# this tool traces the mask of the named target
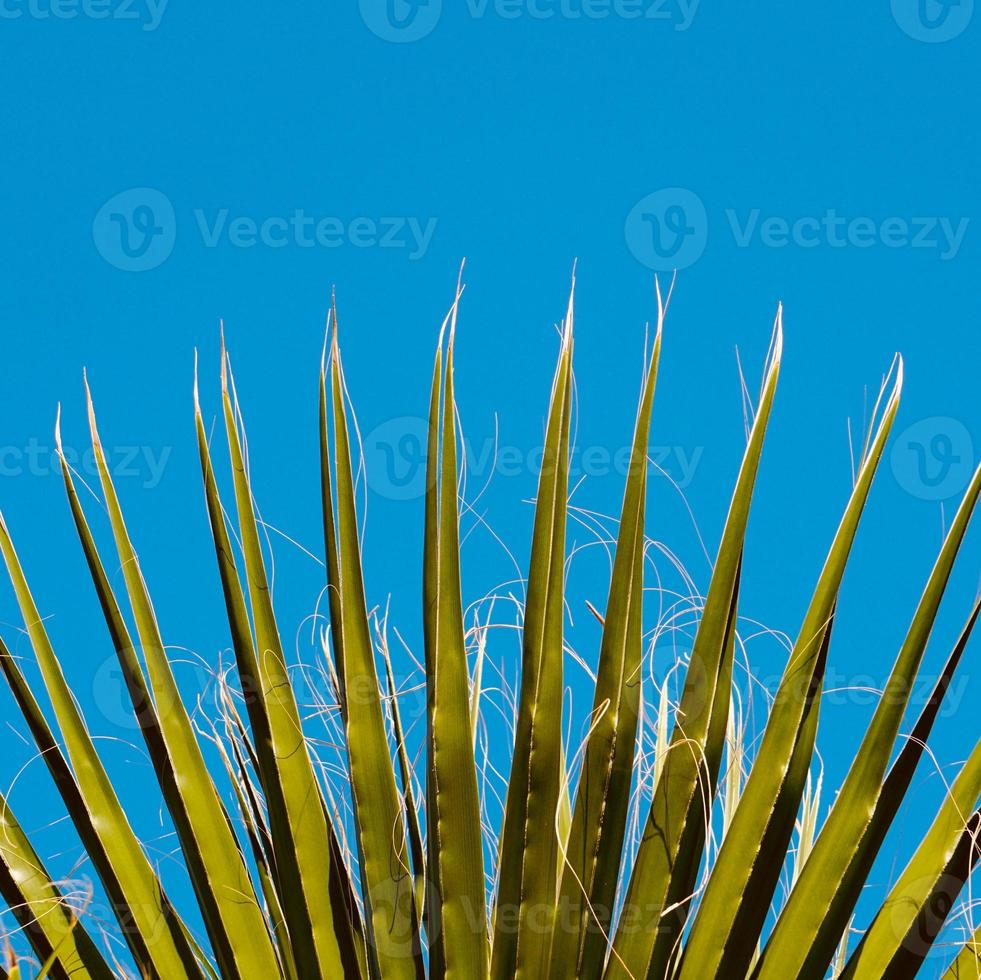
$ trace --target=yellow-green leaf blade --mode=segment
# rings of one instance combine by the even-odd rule
[[[386,732],[364,588],[350,446],[344,398],[345,391],[337,339],[335,319],[330,368],[334,434],[334,468],[336,475],[336,519],[339,577],[327,584],[338,593],[340,622],[332,622],[332,629],[340,631],[344,658],[338,668],[343,677],[342,694],[347,703],[344,712],[352,793],[360,845],[368,937],[383,976],[417,978],[424,973],[403,814]]]
[[[886,440],[897,410],[902,384],[902,365],[899,361],[895,382],[861,467],[774,700],[760,749],[707,885],[687,943],[679,973],[680,980],[697,980],[720,973],[742,974],[748,969],[780,872],[793,829],[813,749],[829,631],[845,566]]]
[[[272,977],[279,973],[279,963],[243,855],[230,825],[179,692],[164,646],[149,594],[122,512],[99,436],[91,396],[88,400],[89,423],[97,467],[124,580],[147,665],[150,687],[167,756],[173,771],[178,777],[168,803],[173,806],[181,844],[203,871],[207,883],[201,882],[198,893],[214,910],[207,923],[223,970],[233,977],[248,977],[256,974]],[[129,643],[129,637],[117,634],[117,646]]]
[[[236,413],[227,384],[227,364],[222,354],[222,402],[245,565],[247,586],[255,619],[254,637],[220,498],[195,386],[196,428],[208,513],[236,658],[254,738],[259,777],[267,805],[278,892],[297,970],[302,975],[342,975],[348,970],[358,971],[353,936],[344,932],[341,911],[334,907],[327,884],[338,874],[332,860],[331,833],[322,796],[306,744],[277,629],[262,556],[250,486],[236,424]]]
[[[51,958],[51,976],[76,980],[113,980],[112,971],[87,932],[77,921],[78,911],[70,909],[60,889],[55,885],[12,811],[6,798],[0,794],[0,890],[9,908],[21,925],[42,961]]]
[[[661,323],[647,364],[636,421],[602,636],[593,707],[593,719],[575,801],[561,875],[559,904],[563,914],[557,921],[552,943],[550,976],[558,980],[574,975],[596,976],[602,969],[618,879],[630,801],[641,684],[643,571],[645,540],[645,509],[650,423],[661,343]]]
[[[769,360],[765,371],[760,402],[739,471],[695,641],[675,725],[660,770],[640,847],[637,853],[606,974],[618,980],[664,970],[686,916],[705,839],[703,815],[712,796],[723,749],[728,715],[740,570],[752,497],[777,386],[782,354],[782,324],[779,310]]]
[[[932,936],[917,935],[916,926],[925,912],[929,912],[931,897],[950,887],[951,876],[958,882],[952,897],[941,905],[945,912],[952,904],[969,868],[956,867],[958,851],[963,852],[966,838],[969,852],[977,848],[978,816],[973,810],[981,791],[981,742],[978,742],[947,793],[934,821],[870,925],[858,947],[849,959],[842,980],[878,980],[886,976],[902,977],[912,975],[909,963],[911,955],[915,963],[925,952],[918,944],[929,946]],[[961,852],[961,859],[969,857]]]
[[[835,904],[854,863],[861,862],[861,847],[870,843],[866,833],[874,819],[888,763],[942,597],[981,488],[981,468],[976,473],[950,527],[880,701],[847,776],[836,797],[835,803],[769,940],[756,975],[762,980],[777,980],[795,974],[807,964],[811,970],[827,969],[834,955],[836,944],[832,939],[833,931],[841,931],[851,910]],[[837,930],[829,929],[829,914],[834,910]]]
[[[556,905],[558,857],[557,816],[564,787],[562,729],[564,576],[572,375],[572,296],[570,300],[550,404],[536,505],[523,634],[522,672],[515,743],[501,841],[491,973],[494,980],[539,979],[547,970]]]
[[[172,818],[217,962],[227,974],[234,976],[237,972],[228,934],[222,916],[222,905],[218,899],[220,893],[210,875],[209,866],[196,835],[155,705],[117,599],[111,586],[77,493],[70,468],[61,451],[60,424],[56,429],[56,437],[65,487],[76,528],[141,731],[166,804]],[[227,814],[219,800],[220,819],[228,824]],[[118,503],[113,492],[111,498],[118,514]],[[231,843],[237,851],[237,845],[232,837]],[[241,898],[236,889],[234,900]]]
[[[431,792],[430,872],[427,899],[439,928],[430,939],[430,948],[439,944],[435,959],[447,980],[463,980],[486,977],[489,963],[480,811],[470,712],[470,689],[462,606],[453,365],[454,334],[451,326],[443,383],[441,419],[437,402],[430,420],[430,445],[438,441],[440,452],[428,458],[427,519],[425,538],[424,618],[431,626],[426,635],[430,716],[428,725]],[[438,364],[433,383],[438,384]]]
[[[0,515],[0,546],[17,599],[78,783],[81,796],[100,837],[127,908],[131,913],[129,928],[134,935],[134,944],[147,969],[167,978],[198,977],[200,973],[193,954],[161,890],[159,881],[130,825],[97,752],[52,647],[4,520]]]

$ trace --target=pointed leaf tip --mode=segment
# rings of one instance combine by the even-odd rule
[[[563,325],[562,345],[564,351],[571,345],[574,323],[574,302],[576,281],[575,276],[575,269],[573,269],[568,303],[566,315]]]
[[[194,407],[196,415],[200,415],[199,387],[198,370],[198,350],[196,346],[194,349],[193,370],[193,395]]]
[[[781,301],[778,306],[774,329],[773,359],[776,364],[782,356],[783,348],[784,331],[783,324],[783,305]]]
[[[327,353],[331,331],[332,315],[329,307],[326,320],[321,353],[320,366],[320,378],[323,379],[326,373]]]
[[[448,352],[451,352],[454,346],[456,330],[458,319],[459,307],[462,296],[466,286],[458,278],[454,300],[448,315],[449,321]],[[461,278],[463,269],[461,265],[460,274]]]
[[[333,304],[331,309],[329,334],[330,340],[330,350],[329,361],[339,360],[340,356],[339,341],[339,325],[337,312],[336,301],[332,299]]]
[[[94,405],[94,399],[87,378],[83,374],[86,397],[87,416],[91,438],[93,446],[96,450],[101,449],[101,442],[98,431]]]

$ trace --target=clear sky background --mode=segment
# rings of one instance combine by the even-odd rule
[[[828,672],[838,686],[882,686],[950,516],[981,448],[978,388],[981,247],[977,75],[981,22],[969,0],[740,5],[676,0],[436,0],[286,5],[95,0],[0,0],[0,332],[0,503],[79,699],[100,735],[127,740],[109,646],[52,460],[54,410],[61,401],[66,444],[89,475],[81,373],[87,367],[120,492],[168,643],[214,661],[228,644],[193,443],[192,351],[200,349],[203,403],[210,418],[218,407],[218,321],[223,318],[248,425],[255,487],[265,520],[320,555],[315,389],[329,293],[336,285],[346,369],[366,447],[369,476],[366,557],[369,590],[414,646],[418,635],[421,509],[417,443],[439,323],[450,302],[460,259],[468,258],[458,351],[458,405],[472,453],[468,493],[493,478],[478,513],[526,566],[534,466],[573,261],[577,259],[579,505],[615,514],[623,487],[615,456],[630,440],[647,324],[655,318],[653,272],[680,269],[666,328],[652,439],[669,480],[653,478],[648,527],[705,589],[709,567],[688,511],[714,554],[744,439],[736,349],[755,393],[778,301],[785,303],[785,363],[750,530],[741,614],[776,630],[795,633],[851,484],[848,421],[856,434],[895,352],[905,355],[906,393],[845,583]],[[58,817],[43,771],[11,729],[22,730],[7,693],[0,695],[6,749],[0,775],[26,825],[37,829]],[[288,639],[315,608],[324,573],[291,542],[275,539],[277,599]],[[972,649],[933,742],[938,764],[962,761],[978,735],[981,683]],[[869,697],[830,695],[819,738],[828,783],[841,778],[872,709]],[[978,530],[970,535],[923,671],[937,673],[978,585]],[[573,573],[572,634],[583,658],[594,663],[598,634],[582,600],[604,605],[603,562],[586,557]],[[924,762],[906,819],[873,877],[882,886],[900,869],[942,783]],[[477,526],[464,545],[465,591],[471,600],[516,573],[492,536]],[[142,832],[152,837],[160,806],[138,752],[105,742]],[[755,673],[773,680],[784,667],[781,647],[765,637],[748,646]],[[26,654],[11,589],[0,588],[0,627],[7,642]],[[42,837],[54,866],[69,870],[75,847],[57,827]],[[581,670],[569,666],[574,698],[588,697]],[[514,645],[496,654],[514,672]],[[309,655],[309,622],[296,646]]]

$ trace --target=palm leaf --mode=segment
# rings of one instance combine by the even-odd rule
[[[90,428],[96,462],[122,570],[125,586],[134,612],[138,634],[148,668],[149,691],[135,654],[133,643],[100,560],[90,530],[81,509],[68,466],[63,462],[63,473],[77,529],[146,742],[176,828],[219,966],[230,979],[240,977],[253,962],[274,976],[279,964],[245,863],[226,812],[209,773],[166,654],[149,594],[124,520],[99,437],[91,395],[86,386]]]
[[[79,912],[69,906],[63,893],[54,883],[17,820],[6,798],[0,795],[0,891],[42,961],[50,960],[50,974],[58,980],[112,980],[112,971],[85,928],[78,921]]]
[[[345,389],[337,339],[337,324],[335,315],[329,366],[334,437],[333,466],[336,477],[336,503],[332,500],[330,484],[324,491],[325,522],[336,528],[336,567],[328,566],[328,588],[337,595],[337,606],[332,609],[332,638],[342,652],[337,664],[345,706],[344,712],[351,783],[362,867],[367,933],[379,969],[385,977],[416,977],[424,974],[403,811],[388,743],[363,583],[353,475],[345,405]],[[341,619],[333,619],[335,608]]]
[[[445,374],[441,373],[441,357],[437,355],[434,371],[429,434],[423,594],[428,693],[429,793],[429,832],[427,905],[432,977],[484,977],[489,969],[480,809],[472,734],[469,677],[462,606],[453,364],[456,318],[460,295],[458,290],[451,315]]]
[[[834,610],[843,573],[870,487],[896,412],[902,384],[902,365],[899,361],[895,381],[857,477],[856,483],[823,569],[771,709],[762,742],[735,815],[721,847],[688,939],[679,973],[680,980],[701,980],[706,976],[744,974],[748,968],[779,877],[801,799],[816,735],[820,692]]]
[[[395,680],[386,638],[382,635],[379,643],[385,662],[386,686],[399,765],[399,772],[406,815],[409,846],[415,883],[415,899],[418,909],[423,909],[425,894],[425,871],[426,861],[421,829],[413,784],[413,769],[409,756],[398,701],[399,694]]]
[[[705,838],[705,814],[710,808],[727,729],[740,569],[752,495],[777,384],[782,354],[782,312],[778,310],[769,363],[765,372],[759,406],[743,458],[694,644],[674,730],[660,772],[640,847],[636,856],[607,971],[610,978],[652,975],[659,978],[672,957],[693,889]]]
[[[950,788],[936,818],[873,920],[842,974],[843,980],[870,980],[887,977],[893,980],[913,975],[929,948],[978,856],[978,837],[981,815],[972,811],[981,792],[981,745],[979,741]]]
[[[201,974],[194,953],[163,893],[156,875],[130,825],[97,752],[53,649],[4,520],[0,515],[0,546],[35,655],[77,779],[81,801],[88,812],[87,820],[95,828],[116,882],[123,905],[116,912],[128,918],[127,929],[137,961],[146,972],[161,978],[197,977]]]
[[[247,581],[255,624],[254,636],[219,494],[195,384],[196,429],[209,518],[231,634],[254,741],[258,774],[267,806],[277,888],[297,970],[303,975],[342,974],[347,970],[359,971],[351,925],[345,910],[338,908],[322,885],[342,872],[332,857],[331,830],[313,765],[307,748],[278,633],[260,545],[249,480],[244,463],[228,379],[228,366],[222,349],[222,400]]]
[[[635,427],[615,557],[603,629],[593,707],[593,717],[570,826],[559,895],[562,916],[556,923],[551,952],[550,976],[557,980],[581,973],[593,975],[602,968],[619,871],[630,801],[641,684],[643,571],[645,543],[644,520],[650,422],[661,343],[661,317],[646,372]]]
[[[541,473],[538,485],[523,634],[522,669],[516,735],[501,838],[492,954],[491,977],[495,980],[539,978],[546,974],[555,914],[559,847],[557,822],[564,785],[562,731],[563,598],[572,374],[573,297],[571,293],[549,408]]]
[[[757,975],[763,980],[779,980],[804,968],[823,974],[832,960],[840,931],[852,910],[839,900],[843,883],[853,865],[861,861],[860,848],[874,815],[892,750],[944,591],[981,489],[981,468],[976,473],[949,530],[887,684],[857,754],[808,862],[789,898],[765,950]]]

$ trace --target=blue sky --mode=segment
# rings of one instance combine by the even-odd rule
[[[829,668],[844,685],[882,684],[940,541],[943,525],[981,449],[981,406],[977,398],[981,194],[975,81],[981,31],[971,0],[735,5],[676,0],[485,0],[294,5],[281,11],[251,2],[202,6],[181,0],[0,0],[2,180],[0,184],[0,322],[3,333],[0,503],[81,702],[106,737],[122,738],[106,687],[107,643],[51,457],[56,404],[63,403],[65,442],[87,472],[81,369],[87,367],[117,481],[168,643],[214,661],[227,643],[201,493],[191,417],[193,350],[199,348],[205,411],[216,410],[218,323],[223,318],[249,429],[256,490],[266,521],[320,554],[316,445],[316,378],[329,291],[336,286],[346,369],[369,459],[366,567],[373,602],[391,597],[393,616],[410,640],[417,634],[421,518],[415,450],[437,333],[463,256],[468,262],[458,350],[458,404],[472,453],[471,488],[494,476],[479,511],[523,565],[527,555],[534,463],[573,261],[578,260],[576,365],[581,506],[613,514],[623,486],[616,452],[629,443],[647,324],[655,315],[653,272],[680,269],[666,329],[652,441],[714,552],[744,438],[736,349],[755,392],[778,300],[785,304],[785,363],[751,527],[741,613],[774,629],[795,632],[851,483],[847,421],[856,432],[896,350],[905,355],[906,393],[845,584]],[[648,532],[677,554],[703,589],[709,568],[680,494],[664,479],[652,483]],[[323,572],[288,540],[276,540],[277,596],[288,635],[314,610]],[[830,780],[843,774],[871,706],[848,696],[828,706],[819,742]],[[978,532],[970,535],[924,669],[936,672],[978,586]],[[955,710],[936,732],[937,759],[952,764],[967,755],[981,698],[972,655],[963,665]],[[465,589],[471,600],[512,574],[504,551],[478,526],[464,548]],[[596,648],[582,599],[603,605],[602,564],[588,557],[573,577],[575,634],[588,661]],[[34,763],[12,796],[29,826],[52,820],[42,772]],[[907,834],[927,820],[937,781],[923,769],[914,791]],[[783,668],[780,647],[763,639],[749,649],[759,675],[773,678]],[[142,826],[157,825],[157,802],[137,789],[145,773],[126,787]],[[19,649],[16,605],[0,588],[0,630]],[[14,740],[0,779],[7,787],[30,754]],[[142,766],[134,752],[107,742],[121,773]],[[496,427],[500,456],[496,472],[488,461]],[[2,695],[0,711],[16,727],[11,701]]]

